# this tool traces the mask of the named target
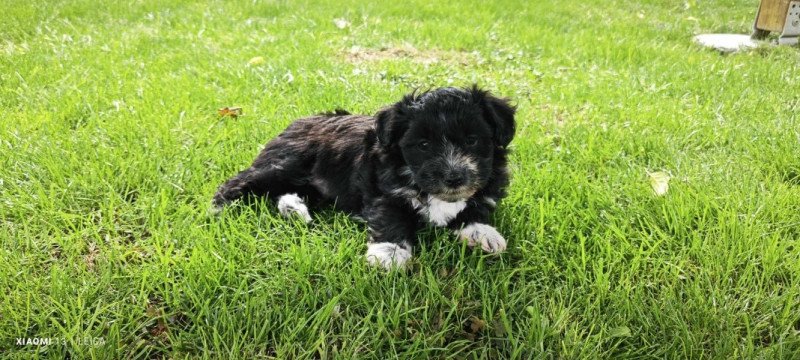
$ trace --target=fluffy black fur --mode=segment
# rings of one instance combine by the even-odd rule
[[[213,204],[219,208],[246,195],[264,195],[278,202],[285,194],[296,194],[313,208],[329,205],[365,219],[370,230],[370,262],[389,267],[403,264],[409,257],[416,240],[416,232],[426,222],[452,229],[472,245],[481,244],[486,251],[503,251],[506,241],[488,225],[473,227],[469,233],[461,230],[472,224],[486,224],[497,201],[504,197],[509,180],[507,169],[507,148],[515,132],[514,109],[508,102],[474,86],[468,89],[446,88],[407,95],[400,101],[379,111],[375,116],[352,115],[343,110],[295,120],[285,131],[269,142],[250,167],[222,184],[213,198]]]

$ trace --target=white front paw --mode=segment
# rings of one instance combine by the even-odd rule
[[[478,223],[472,223],[459,230],[455,231],[457,235],[471,247],[475,246],[479,244],[484,251],[494,253],[503,252],[506,248],[507,244],[506,241],[500,233],[493,227],[489,225]]]
[[[367,261],[374,266],[379,265],[386,269],[390,269],[394,267],[400,268],[404,267],[405,263],[412,257],[411,248],[408,244],[403,244],[403,246],[393,243],[384,242],[382,243],[369,243],[367,253],[366,252]]]

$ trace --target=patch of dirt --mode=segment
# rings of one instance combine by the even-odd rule
[[[84,255],[84,260],[88,270],[93,271],[95,267],[95,263],[98,255],[99,255],[99,250],[97,244],[93,242],[89,244],[87,253],[88,254]]]
[[[383,47],[379,49],[375,49],[363,48],[359,46],[353,46],[346,52],[345,57],[347,61],[353,63],[372,62],[392,60],[408,60],[413,62],[427,65],[441,62],[467,65],[478,62],[478,57],[476,53],[472,53],[461,51],[452,51],[433,49],[420,50],[408,44],[392,47]]]

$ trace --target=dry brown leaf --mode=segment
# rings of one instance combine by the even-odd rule
[[[242,108],[240,107],[226,107],[218,109],[218,115],[221,117],[230,117],[235,119],[237,117],[242,115]]]
[[[148,317],[156,319],[156,324],[151,326],[147,326],[147,330],[151,336],[157,337],[160,336],[165,335],[168,330],[168,327],[163,317],[163,311],[159,305],[159,301],[155,300],[149,300],[145,312]]]
[[[468,321],[469,326],[469,330],[472,334],[476,334],[480,332],[486,325],[486,321],[479,318],[475,316],[472,316]]]
[[[159,319],[156,325],[150,328],[149,331],[150,335],[155,336],[153,337],[158,337],[166,334],[168,328],[166,324],[163,320]]]

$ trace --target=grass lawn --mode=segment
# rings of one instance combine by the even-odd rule
[[[0,358],[337,358],[341,359],[440,358],[799,358],[800,352],[800,53],[796,47],[767,47],[727,56],[692,44],[691,36],[705,32],[750,33],[758,1],[504,1],[392,2],[218,1],[206,5],[188,1],[3,0],[0,25]],[[249,164],[261,147],[295,118],[338,108],[370,114],[415,88],[469,85],[476,82],[518,104],[518,133],[512,145],[513,182],[493,221],[510,242],[508,252],[494,257],[464,247],[444,231],[429,230],[420,235],[426,240],[406,272],[383,272],[365,264],[365,226],[331,210],[316,215],[312,226],[281,218],[270,203],[234,207],[215,219],[207,214],[210,199],[219,183]],[[671,173],[668,193],[655,196],[648,173]],[[244,116],[219,118],[218,107],[241,106]],[[18,339],[47,338],[51,345],[17,345]]]

